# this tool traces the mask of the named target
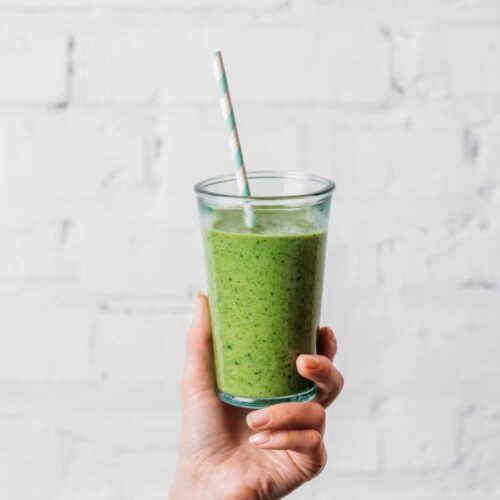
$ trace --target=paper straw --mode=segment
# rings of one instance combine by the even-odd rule
[[[236,181],[240,195],[247,197],[251,195],[240,142],[226,75],[221,51],[215,51],[213,57],[213,69],[216,83],[219,90],[220,102],[223,118],[227,129],[230,152],[236,171]],[[249,205],[245,205],[245,224],[251,228],[254,224],[253,213]]]

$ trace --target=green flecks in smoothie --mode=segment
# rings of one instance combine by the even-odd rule
[[[316,333],[319,320],[326,235],[324,231],[315,231],[308,222],[306,210],[290,214],[270,210],[256,216],[257,225],[250,230],[242,224],[242,211],[220,210],[215,217],[213,228],[204,232],[217,380],[219,388],[230,394],[247,397],[273,397],[293,394],[307,390],[313,384],[299,376],[294,362],[300,353],[314,353]]]

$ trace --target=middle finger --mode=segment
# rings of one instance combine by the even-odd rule
[[[271,406],[267,408],[251,412],[247,416],[247,424],[253,430],[303,429],[313,428],[323,432],[325,420],[325,410],[318,402],[308,402],[306,403],[284,403]]]
[[[344,380],[342,376],[329,359],[322,355],[300,355],[297,359],[297,368],[300,375],[314,382],[318,389],[318,393],[316,400],[326,407],[336,398],[343,388]]]

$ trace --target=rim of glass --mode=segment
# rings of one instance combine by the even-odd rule
[[[290,200],[321,196],[331,193],[336,187],[334,182],[324,177],[312,174],[296,171],[251,171],[246,173],[249,179],[257,178],[278,179],[284,179],[284,178],[314,181],[324,185],[320,188],[306,193],[294,195],[260,196],[244,196],[237,194],[224,194],[210,191],[209,187],[222,183],[236,180],[235,174],[226,174],[212,177],[202,180],[194,185],[194,189],[197,194],[206,196],[226,199],[231,200],[252,200],[256,201],[283,200]]]

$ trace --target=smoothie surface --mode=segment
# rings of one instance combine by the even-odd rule
[[[294,364],[299,353],[315,353],[316,333],[319,321],[326,236],[326,232],[317,230],[309,219],[310,213],[305,209],[286,210],[269,209],[255,212],[255,224],[253,228],[245,227],[241,210],[220,210],[214,215],[212,227],[203,231],[208,274],[209,292],[218,389],[236,396],[254,398],[270,398],[296,394],[312,387],[312,382],[300,377]]]

